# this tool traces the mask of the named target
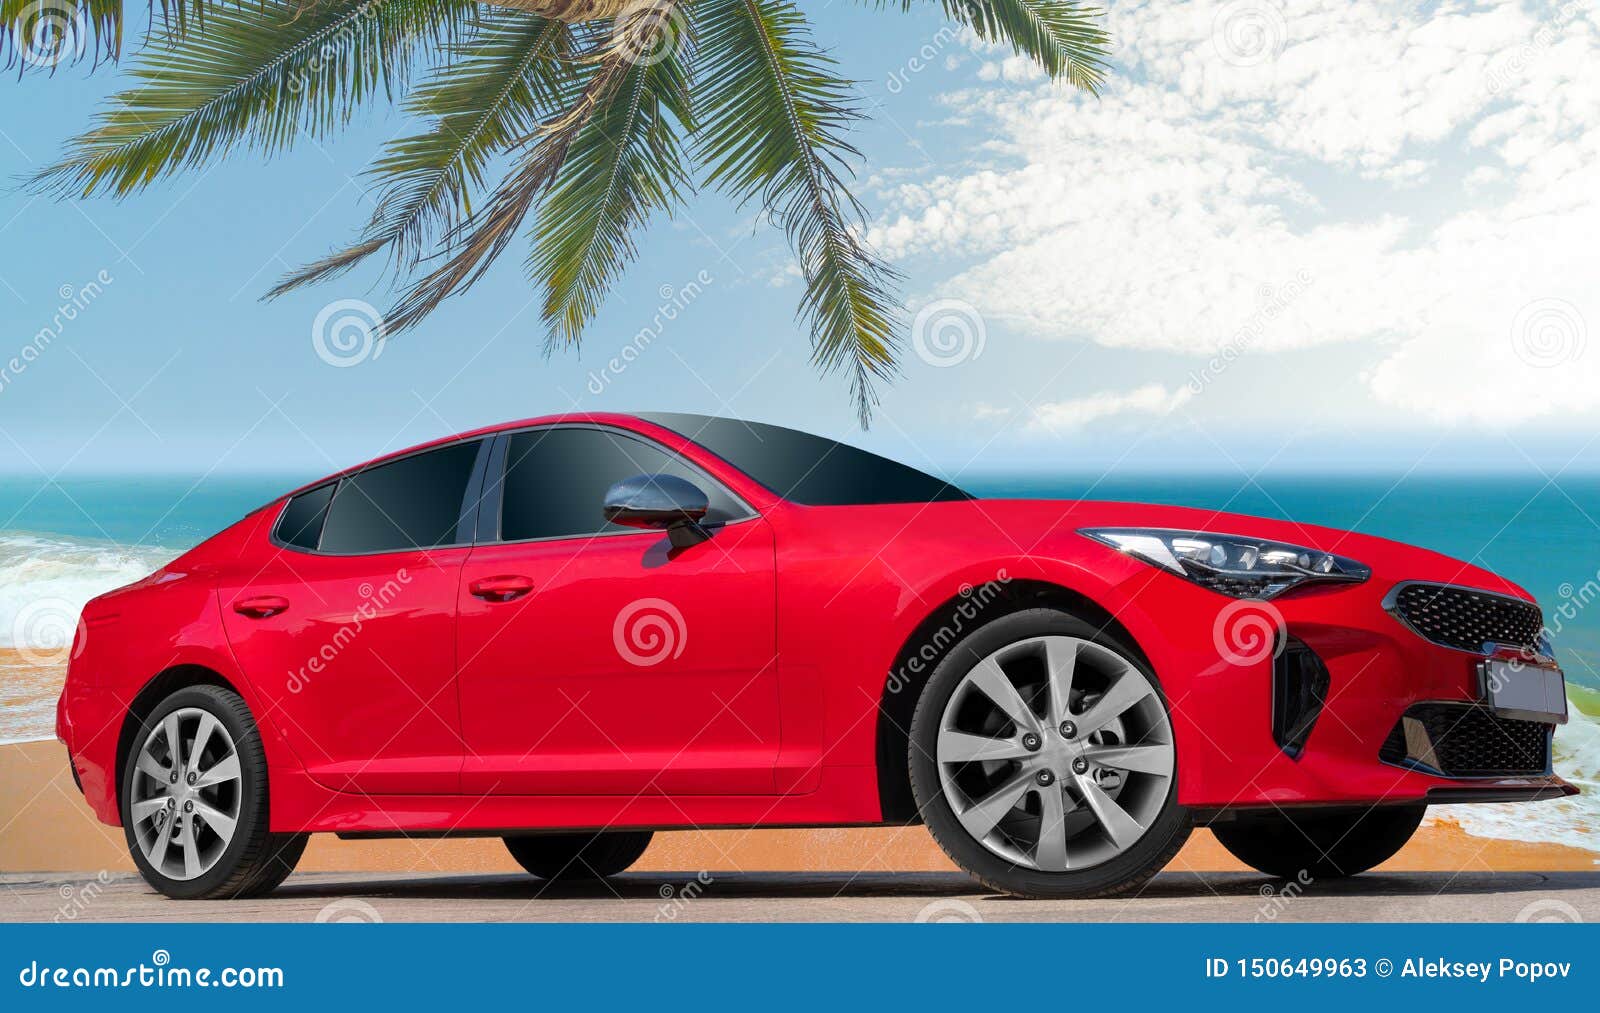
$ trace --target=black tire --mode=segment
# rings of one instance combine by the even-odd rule
[[[236,693],[218,686],[200,685],[177,690],[159,703],[137,727],[120,776],[119,800],[127,845],[140,874],[156,891],[175,899],[223,899],[260,896],[276,888],[292,872],[306,846],[307,834],[272,834],[269,829],[268,772],[259,733],[246,704]],[[192,879],[173,879],[150,864],[135,837],[133,821],[128,815],[138,753],[147,736],[172,712],[187,708],[203,710],[214,716],[232,740],[240,765],[240,812],[234,835],[210,870]]]
[[[1412,837],[1426,812],[1423,806],[1385,806],[1354,810],[1313,810],[1242,815],[1236,820],[1214,824],[1211,828],[1221,844],[1242,862],[1270,876],[1286,879],[1306,878],[1317,880],[1347,877],[1363,873],[1395,855]]]
[[[579,881],[605,879],[623,872],[643,855],[653,836],[651,831],[614,831],[596,833],[548,834],[507,836],[503,840],[512,857],[530,874],[551,881]]]
[[[1004,646],[1040,636],[1059,635],[1090,641],[1114,652],[1144,675],[1170,717],[1170,707],[1160,684],[1129,644],[1089,623],[1061,611],[1041,608],[1012,613],[982,626],[960,641],[935,668],[918,699],[910,731],[909,765],[914,799],[934,839],[956,864],[981,883],[1000,892],[1031,898],[1091,898],[1117,896],[1138,890],[1176,855],[1192,831],[1191,813],[1177,804],[1177,767],[1158,813],[1141,838],[1124,852],[1095,866],[1065,872],[1043,871],[1012,863],[989,850],[966,831],[943,791],[935,754],[944,707],[964,678],[978,663]]]

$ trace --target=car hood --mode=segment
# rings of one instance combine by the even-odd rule
[[[1054,555],[1081,555],[1074,543],[1085,541],[1078,531],[1092,527],[1148,527],[1271,539],[1349,557],[1372,569],[1372,581],[1392,584],[1408,580],[1457,584],[1533,600],[1526,590],[1488,570],[1428,549],[1367,534],[1302,523],[1203,509],[1167,505],[1085,500],[974,500],[960,503],[923,505],[918,520],[947,525],[955,521],[950,512],[964,512],[971,531],[993,531],[1032,551]]]

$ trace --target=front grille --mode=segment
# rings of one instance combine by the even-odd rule
[[[1401,586],[1394,595],[1392,606],[1394,613],[1420,635],[1436,644],[1479,653],[1486,643],[1498,643],[1533,649],[1537,647],[1543,625],[1541,612],[1536,605],[1525,601],[1459,587],[1420,583]]]
[[[1421,766],[1450,777],[1478,777],[1542,775],[1550,771],[1550,726],[1541,723],[1500,717],[1480,705],[1461,703],[1423,703],[1411,707],[1394,727],[1380,751],[1380,758],[1387,763]]]

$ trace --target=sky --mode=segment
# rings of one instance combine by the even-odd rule
[[[440,435],[494,422],[568,410],[677,410],[740,416],[825,433],[952,476],[984,471],[1596,471],[1600,385],[1600,252],[1600,14],[1593,3],[1232,0],[1110,4],[1116,59],[1098,99],[1047,81],[1024,61],[945,27],[933,3],[909,13],[841,2],[803,3],[819,40],[857,81],[867,120],[850,138],[863,154],[854,190],[872,212],[866,238],[900,271],[907,329],[901,377],[888,386],[870,432],[858,429],[843,376],[817,376],[795,311],[800,283],[783,239],[757,212],[706,193],[641,235],[640,253],[577,351],[546,355],[536,300],[514,246],[481,283],[411,332],[374,344],[365,328],[391,301],[390,279],[373,269],[266,303],[260,298],[279,276],[350,238],[372,209],[363,169],[387,140],[417,128],[382,100],[368,105],[337,139],[301,139],[273,160],[239,150],[124,199],[58,200],[13,184],[0,192],[0,366],[49,335],[22,369],[0,370],[0,472],[47,474],[290,472],[308,477]],[[0,176],[15,181],[48,163],[124,80],[115,67],[79,65],[0,79]]]

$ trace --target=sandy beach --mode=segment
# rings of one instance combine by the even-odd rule
[[[865,829],[674,832],[659,834],[636,869],[643,872],[950,872],[954,868],[922,827]],[[54,740],[0,745],[0,872],[124,872],[132,869],[121,831],[95,821],[72,782],[63,747]],[[1388,871],[1429,872],[1596,871],[1600,854],[1572,847],[1498,840],[1469,835],[1451,821],[1427,824],[1401,853],[1381,868]],[[516,867],[498,840],[348,842],[321,834],[313,839],[299,868],[306,872],[371,872],[424,874],[516,871]],[[1238,872],[1246,869],[1221,848],[1209,832],[1199,830],[1169,868],[1173,871]]]

